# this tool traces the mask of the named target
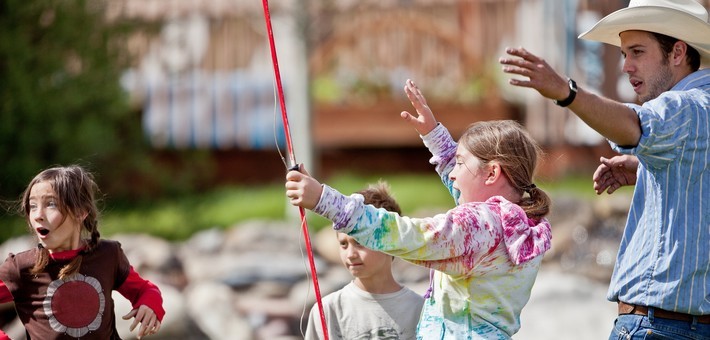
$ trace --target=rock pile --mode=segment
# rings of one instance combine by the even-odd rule
[[[119,241],[135,269],[160,287],[167,313],[159,335],[148,337],[154,339],[301,339],[301,329],[315,300],[308,262],[298,222],[252,220],[226,229],[216,228],[199,232],[185,242],[174,243],[144,235],[114,235],[109,238]],[[555,305],[555,300],[536,297],[536,292],[549,295],[550,287],[536,287],[540,285],[554,285],[551,291],[561,293],[579,288],[580,282],[605,288],[610,275],[629,203],[629,198],[619,194],[586,201],[571,197],[553,197],[554,207],[550,218],[553,228],[553,249],[546,255],[543,272],[554,271],[575,279],[544,279],[552,274],[542,275],[533,291],[533,298],[523,314],[523,328],[535,329],[535,318],[550,318],[549,314],[536,316],[526,312],[535,308],[533,304],[548,306]],[[323,296],[343,286],[352,279],[340,263],[337,243],[333,230],[323,230],[310,235],[314,250],[320,290]],[[403,284],[420,293],[424,292],[428,283],[428,270],[395,260],[395,277]],[[132,308],[119,293],[114,293],[118,329],[124,339],[136,338],[128,330],[130,323],[119,318]],[[0,244],[0,255],[20,251],[32,246],[32,237],[26,236]],[[24,339],[24,332],[18,320],[2,326],[14,340]],[[0,305],[0,315],[12,315],[12,304]],[[606,317],[608,324],[595,326],[606,333],[614,319],[612,315]],[[575,297],[586,298],[585,294],[572,293],[566,301]],[[577,335],[585,332],[576,327]],[[564,288],[565,281],[572,287]],[[604,297],[595,295],[595,299],[600,300]],[[523,339],[533,339],[529,334]]]

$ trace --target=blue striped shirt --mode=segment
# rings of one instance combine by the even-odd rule
[[[710,69],[704,69],[693,73],[682,80],[670,90],[640,106],[632,104],[626,104],[638,114],[641,126],[641,137],[638,146],[627,148],[610,143],[616,151],[637,156],[640,163],[637,174],[637,181],[629,214],[607,296],[610,301],[618,301],[696,315],[710,315],[710,171],[708,165],[710,161]]]

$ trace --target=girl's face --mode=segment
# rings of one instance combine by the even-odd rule
[[[43,246],[51,252],[56,252],[75,249],[79,249],[81,227],[80,222],[77,217],[73,216],[65,215],[61,212],[59,205],[59,200],[52,186],[47,182],[38,182],[31,187],[29,198],[29,222]]]
[[[459,204],[471,202],[482,202],[489,198],[488,189],[485,184],[488,178],[488,166],[482,164],[482,161],[472,154],[460,143],[457,148],[456,157],[456,164],[448,176],[453,182],[453,187],[460,191]]]

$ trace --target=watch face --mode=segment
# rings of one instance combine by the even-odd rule
[[[568,78],[568,85],[570,89],[570,93],[569,93],[568,97],[562,100],[554,100],[554,103],[558,105],[558,106],[565,107],[569,105],[573,102],[575,98],[577,93],[577,89],[576,82],[570,78],[569,80]]]

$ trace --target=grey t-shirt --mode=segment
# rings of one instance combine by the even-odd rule
[[[416,330],[424,300],[422,296],[405,287],[395,293],[381,294],[374,294],[364,291],[351,282],[340,290],[325,296],[322,301],[326,324],[330,339],[362,340],[367,339],[416,339]],[[314,304],[310,312],[305,336],[305,340],[316,340],[323,339],[322,326],[317,304]]]

